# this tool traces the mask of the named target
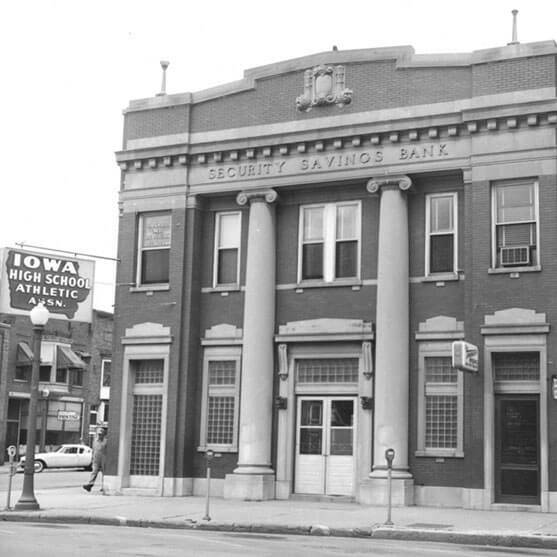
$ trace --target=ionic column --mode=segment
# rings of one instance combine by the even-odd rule
[[[238,465],[233,474],[227,475],[225,483],[225,497],[248,499],[268,499],[274,497],[274,473],[271,467],[271,453],[273,396],[273,340],[275,320],[275,273],[276,261],[274,204],[278,194],[273,190],[242,192],[237,197],[237,201],[241,206],[250,203],[244,308],[243,341],[240,409],[239,452]]]
[[[376,370],[374,400],[374,452],[371,478],[384,478],[386,474],[385,450],[392,447],[395,451],[393,466],[393,479],[411,479],[408,468],[409,348],[409,245],[408,214],[406,192],[412,184],[408,176],[394,176],[382,178],[371,179],[366,186],[370,193],[380,193],[380,201],[376,319]],[[408,503],[408,494],[403,493],[408,485],[398,495],[403,498],[398,503]],[[396,489],[393,496],[398,499]]]

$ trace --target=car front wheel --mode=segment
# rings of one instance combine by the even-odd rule
[[[39,473],[43,471],[45,467],[46,467],[44,462],[40,460],[35,460],[34,463],[34,468],[35,472]]]

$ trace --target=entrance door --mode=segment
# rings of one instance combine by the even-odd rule
[[[540,500],[539,434],[539,404],[537,396],[527,395],[500,395],[496,397],[495,474],[495,501],[508,503],[539,504]]]
[[[354,460],[354,435],[355,397],[301,397],[298,399],[297,420],[295,482],[295,493],[335,495],[353,495]]]

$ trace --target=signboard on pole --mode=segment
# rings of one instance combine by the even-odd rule
[[[479,350],[477,346],[464,341],[455,341],[452,345],[452,366],[457,369],[468,372],[477,373],[479,369]]]
[[[25,250],[5,248],[0,251],[0,313],[26,314],[41,301],[54,318],[91,322],[94,274],[94,261],[64,257],[43,253],[30,252]]]

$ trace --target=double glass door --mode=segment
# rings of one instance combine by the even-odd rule
[[[295,492],[302,494],[353,495],[354,477],[355,397],[299,397],[297,407],[296,463],[295,468]]]

